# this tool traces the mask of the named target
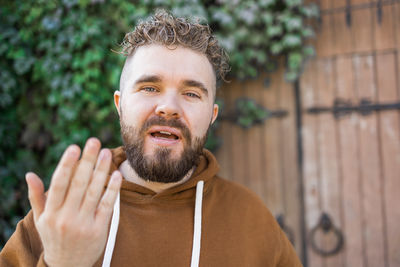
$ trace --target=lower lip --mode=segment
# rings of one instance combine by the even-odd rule
[[[180,139],[170,139],[158,138],[151,135],[149,135],[149,137],[152,143],[155,143],[156,145],[165,146],[172,146],[178,144],[180,141]]]

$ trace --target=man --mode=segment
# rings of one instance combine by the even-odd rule
[[[228,69],[226,56],[207,26],[174,17],[164,11],[160,11],[147,21],[141,22],[132,33],[126,35],[123,45],[127,58],[120,78],[120,90],[114,93],[114,102],[119,115],[124,146],[113,150],[100,149],[100,142],[94,138],[88,139],[79,162],[80,148],[73,144],[65,151],[55,171],[47,195],[39,177],[33,173],[26,174],[32,211],[18,224],[17,229],[0,254],[0,266],[219,266],[301,266],[292,246],[260,199],[242,186],[224,180],[217,176],[218,164],[211,153],[203,149],[208,129],[217,117],[218,107],[215,103],[217,79],[223,79]]]

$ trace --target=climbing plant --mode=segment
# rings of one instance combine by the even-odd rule
[[[1,1],[0,8],[0,192],[0,249],[14,230],[16,224],[29,209],[24,174],[29,170],[37,172],[47,183],[63,150],[72,142],[82,146],[87,137],[97,136],[107,148],[120,145],[118,118],[112,103],[112,92],[118,88],[120,72],[125,57],[111,51],[120,49],[119,45],[125,33],[132,30],[138,20],[146,17],[160,6],[179,16],[196,16],[208,21],[217,36],[230,55],[232,68],[230,78],[244,79],[257,76],[260,72],[273,70],[276,66],[276,57],[281,56],[285,57],[286,79],[291,82],[298,77],[306,58],[313,54],[313,47],[304,46],[306,39],[314,36],[314,30],[305,23],[319,14],[316,5],[306,5],[300,0],[166,0],[140,0],[136,1],[116,0],[16,0],[12,1]],[[218,144],[213,128],[206,146],[213,148]],[[248,114],[265,115],[254,110],[254,105],[241,105]],[[250,123],[246,118],[241,118],[241,123]]]

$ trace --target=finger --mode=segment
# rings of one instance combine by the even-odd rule
[[[119,192],[122,180],[122,177],[119,171],[115,171],[112,175],[108,184],[108,186],[105,193],[102,198],[99,204],[97,209],[95,221],[99,224],[103,224],[110,221],[115,201]]]
[[[94,172],[93,177],[89,185],[82,203],[81,210],[83,213],[90,214],[94,215],[104,189],[105,182],[108,176],[112,156],[110,151],[107,149],[103,149],[100,153],[99,158],[97,162],[96,168]]]
[[[42,213],[44,209],[46,200],[46,196],[44,194],[44,187],[43,183],[39,177],[35,174],[31,172],[29,172],[25,176],[28,187],[28,195],[29,199],[32,209],[34,217],[34,221],[37,221],[37,219]]]
[[[57,166],[52,178],[48,195],[48,200],[46,203],[46,209],[53,211],[59,209],[64,202],[66,193],[68,189],[73,171],[79,158],[80,152],[80,148],[75,145],[70,145],[66,150]]]
[[[83,151],[81,160],[80,160],[78,165],[73,176],[69,190],[66,197],[65,204],[65,208],[75,211],[77,211],[81,205],[84,196],[88,185],[93,173],[95,164],[96,163],[101,144],[97,138],[90,138],[86,143],[85,147]]]

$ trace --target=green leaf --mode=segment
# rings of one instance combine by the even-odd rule
[[[293,82],[297,80],[298,76],[298,73],[294,71],[289,71],[285,73],[285,80],[289,82]]]
[[[238,124],[245,128],[247,128],[251,126],[252,122],[253,121],[249,118],[245,117],[239,117],[238,122]]]
[[[283,46],[289,48],[297,47],[301,45],[302,43],[301,37],[297,35],[293,34],[288,34],[284,36],[283,41]]]
[[[310,57],[315,56],[316,53],[314,47],[310,46],[306,46],[304,47],[303,48],[303,53],[306,57]]]
[[[261,18],[262,22],[263,22],[267,25],[271,25],[273,23],[274,19],[274,15],[272,13],[268,12],[264,12],[261,14]]]
[[[269,37],[273,37],[281,35],[283,32],[283,27],[280,25],[273,25],[267,28],[267,36]]]
[[[288,65],[289,69],[294,70],[299,69],[303,61],[303,57],[301,53],[295,52],[293,52],[289,54],[288,61]]]
[[[289,7],[293,7],[301,5],[303,2],[302,0],[284,0],[284,1]]]
[[[288,19],[285,24],[287,30],[289,31],[293,31],[299,29],[301,29],[303,27],[302,18],[300,17],[292,17]]]
[[[269,7],[276,3],[277,0],[258,0],[258,3],[260,6],[266,8],[264,7]]]
[[[307,17],[307,18],[318,17],[320,13],[318,5],[314,4],[310,4],[306,6],[302,6],[300,9],[301,13]]]
[[[272,42],[271,48],[271,52],[273,55],[277,55],[278,54],[282,51],[284,47],[282,43],[280,42],[274,42],[273,44]]]
[[[301,30],[301,34],[304,38],[308,38],[315,37],[315,33],[312,28],[308,27],[306,27]]]
[[[262,120],[266,118],[268,114],[268,112],[267,111],[262,109],[259,109],[255,111],[257,119],[260,120]]]

